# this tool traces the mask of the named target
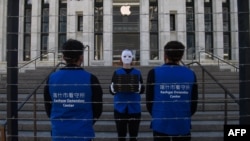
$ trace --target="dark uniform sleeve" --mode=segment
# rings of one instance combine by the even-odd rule
[[[148,74],[147,78],[146,89],[146,105],[147,109],[151,116],[152,114],[152,109],[154,98],[153,100],[154,96],[154,84],[155,80],[154,80],[155,78],[154,73],[154,69],[151,69]]]
[[[47,80],[45,87],[44,85],[44,104],[46,113],[49,118],[51,114],[52,103],[51,105],[51,102],[52,100],[50,96],[48,82]]]
[[[198,97],[198,87],[196,75],[194,73],[195,78],[195,82],[193,86],[192,93],[192,98],[191,101],[192,99],[191,106],[191,115],[192,115],[197,111]]]
[[[101,115],[103,108],[103,93],[100,83],[98,79],[95,75],[92,75],[91,77],[92,91],[93,95],[92,96],[92,100],[93,116],[94,120],[93,125],[96,121]]]

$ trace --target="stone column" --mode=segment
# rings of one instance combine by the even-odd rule
[[[32,5],[32,9],[31,26],[31,54],[30,59],[32,60],[37,57],[40,56],[40,44],[41,46],[40,42],[41,38],[40,40],[41,23],[41,1],[37,2],[39,1],[33,1]]]
[[[194,1],[195,7],[195,29],[196,33],[195,31],[196,51],[196,55],[198,60],[204,61],[205,59],[205,29],[204,12],[204,0],[196,0]]]
[[[167,9],[171,6],[167,7],[169,1],[172,1],[170,0],[158,0],[159,18],[158,16],[159,22],[159,61],[164,62],[164,55],[163,53],[164,49],[164,45],[169,41],[170,41],[171,38],[170,33],[170,26],[169,9]]]
[[[4,62],[5,61],[6,63],[6,50],[7,52],[6,48],[6,44],[7,38],[6,38],[7,22],[6,18],[7,16],[7,0],[1,0],[0,3],[0,52],[1,50],[0,57],[0,62]]]
[[[53,52],[55,53],[49,53],[48,58],[49,61],[54,61],[54,58],[56,62],[58,58],[58,27],[59,11],[59,1],[57,0],[50,0],[49,3],[49,29],[48,46],[48,51]]]
[[[77,17],[76,15],[77,5],[75,4],[82,5],[84,4],[78,1],[68,1],[67,6],[68,10],[67,11],[67,39],[72,38],[72,39],[76,39],[77,25]]]
[[[104,17],[103,18],[103,40],[104,44],[103,45],[104,49],[103,56],[104,62],[104,66],[112,66],[113,56],[112,49],[113,51],[113,4],[113,0],[104,0],[103,3],[103,9],[104,7],[103,13]]]
[[[18,54],[18,61],[21,61],[19,62],[23,61],[24,45],[24,19],[25,14],[24,10],[25,6],[25,0],[20,0],[19,3],[19,33],[20,33],[18,37],[18,45],[19,43],[18,49],[19,47]],[[7,8],[7,5],[6,6]]]
[[[178,0],[179,2],[179,6],[175,9],[177,9],[176,12],[177,10],[176,17],[176,22],[175,20],[176,24],[177,40],[181,42],[182,43],[186,46],[187,43],[186,42],[187,38],[186,33],[186,2],[182,1],[183,0]],[[183,57],[183,60],[185,60],[187,55],[187,51],[186,49]],[[187,48],[188,47],[184,48],[187,49]]]
[[[150,55],[150,42],[149,25],[149,0],[140,0],[140,65],[143,66],[147,66],[150,59],[149,57]]]
[[[238,29],[238,5],[236,0],[230,0],[230,13],[231,11],[230,15],[231,31],[231,44],[232,52],[231,50],[232,57],[231,59],[237,62],[239,62],[239,46],[238,31],[237,33]]]
[[[214,55],[222,59],[224,58],[224,50],[223,33],[223,22],[222,5],[222,0],[215,0],[217,1],[213,1],[213,22],[214,20],[213,24],[214,30],[213,35],[213,39],[214,43],[213,41],[214,47],[213,46],[214,54]]]
[[[83,0],[83,34],[83,44],[85,45],[89,45],[89,48],[85,48],[87,49],[84,51],[84,66],[86,66],[91,65],[91,61],[94,60],[94,15],[94,0]]]

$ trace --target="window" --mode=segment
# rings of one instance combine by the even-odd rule
[[[158,33],[158,1],[156,0],[150,0],[149,12],[150,16],[149,18],[150,22],[149,21],[150,25],[150,60],[159,60],[159,55],[158,40],[158,36],[159,38]]]
[[[77,27],[77,31],[81,31],[82,33],[83,29],[83,16],[82,15],[78,15],[77,20],[78,20],[77,24],[78,22]]]
[[[170,16],[170,31],[176,31],[176,15],[173,13],[171,13]]]
[[[137,5],[127,5],[131,7],[130,8],[131,13],[128,15],[122,15],[120,11],[121,8],[125,5],[127,4],[125,2],[124,5],[115,5],[113,8],[114,13],[113,18],[113,19],[115,22],[113,24],[113,31],[117,33],[120,32],[139,32],[140,30],[139,21],[138,16],[139,18],[139,6]]]
[[[60,59],[62,51],[62,47],[63,43],[67,40],[67,4],[66,2],[68,1],[64,0],[60,0],[59,7],[59,28],[58,26],[59,30],[59,34],[58,49],[59,56],[58,56]]]
[[[206,0],[204,4],[205,16],[205,48],[206,52],[211,53],[213,53],[213,22],[212,17],[213,19],[212,5],[212,1],[208,0]]]
[[[130,3],[123,2],[120,0],[113,0],[113,51],[113,65],[120,65],[120,57],[122,50],[127,49],[131,50],[133,54],[133,64],[135,65],[139,65],[140,63],[140,4],[140,0],[133,0],[128,2]],[[124,10],[124,8],[128,8],[131,10]]]
[[[187,0],[186,5],[186,28],[187,34],[186,32],[187,36],[187,58],[188,60],[192,60],[196,58],[195,51],[196,50],[195,47],[195,21],[194,6],[194,2],[190,0]]]
[[[24,44],[23,59],[24,61],[28,61],[32,58],[30,58],[31,42],[31,21],[32,11],[31,13],[32,5],[28,2],[30,1],[26,0],[25,3],[25,7],[24,16],[25,14],[24,21]]]
[[[223,5],[223,36],[224,46],[223,44],[224,50],[224,59],[231,59],[231,39],[230,41],[231,36],[230,19],[230,5],[229,0],[224,0]]]
[[[103,1],[101,0],[95,0],[95,4],[94,19],[94,31],[95,37],[94,35],[95,41],[94,56],[94,60],[103,60]]]
[[[42,2],[42,10],[41,23],[42,21],[41,26],[41,48],[40,55],[42,56],[41,59],[42,60],[48,59],[47,58],[47,56],[46,56],[48,52],[48,44],[49,28],[49,5],[47,2],[46,4],[44,0]]]

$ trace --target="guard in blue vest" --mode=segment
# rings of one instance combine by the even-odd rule
[[[164,48],[165,64],[154,68],[149,71],[147,80],[146,91],[146,105],[148,111],[152,117],[151,126],[150,126],[153,131],[154,141],[191,141],[191,116],[196,112],[197,108],[198,90],[198,86],[196,82],[196,74],[190,69],[186,67],[179,64],[183,56],[185,48],[183,44],[177,41],[171,41],[166,44]]]
[[[98,78],[94,75],[84,70],[81,66],[83,59],[83,55],[84,47],[82,43],[76,40],[70,39],[64,43],[63,47],[63,57],[67,64],[66,67],[62,68],[55,72],[50,75],[47,81],[47,84],[44,88],[44,96],[45,106],[46,112],[51,121],[51,133],[53,141],[91,141],[95,137],[95,133],[93,127],[96,120],[101,116],[102,110],[102,99],[103,93]]]
[[[129,134],[129,141],[137,141],[137,138],[139,129],[141,114],[141,96],[144,92],[145,88],[143,85],[143,81],[140,70],[137,69],[131,66],[133,58],[133,55],[131,50],[126,49],[124,50],[123,50],[121,55],[121,59],[123,66],[122,68],[118,68],[118,69],[114,71],[110,87],[110,93],[115,96],[114,97],[114,115],[118,136],[118,141],[126,141],[126,137],[128,131]],[[137,89],[137,91],[130,91],[132,92],[126,91],[116,91],[114,87],[114,84],[116,76],[123,75],[127,75],[125,74],[132,75],[136,75],[138,80]],[[129,83],[130,84],[133,82]]]

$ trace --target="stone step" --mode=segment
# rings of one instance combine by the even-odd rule
[[[203,106],[204,106],[206,111],[224,111],[225,106],[224,99],[225,98],[213,97],[211,98],[206,98],[205,100],[201,100],[201,98],[198,103],[198,110],[202,110]],[[113,98],[111,97],[107,98],[104,98],[103,101],[103,105],[104,111],[113,111]],[[36,101],[36,107],[38,111],[43,111],[44,109],[44,101],[42,97],[40,95]],[[33,110],[33,106],[35,103],[33,99],[32,98],[23,106],[22,111],[28,111]],[[228,111],[233,110],[237,111],[239,107],[234,101],[234,100],[231,99],[230,102],[228,99],[228,106],[227,104]],[[0,111],[5,111],[6,109],[6,104],[7,106],[6,98],[4,101],[0,99],[2,101],[0,104]],[[146,111],[146,102],[143,97],[141,102],[142,110],[142,111]],[[25,99],[23,98],[22,100],[20,97],[19,104],[23,103]],[[202,103],[205,102],[204,104]]]
[[[209,122],[210,123],[203,123],[206,124],[210,124],[212,129],[215,131],[210,132],[206,132],[204,135],[204,131],[192,131],[192,141],[201,141],[199,140],[208,141],[219,141],[223,140],[223,132],[221,129],[224,127],[222,126],[218,126],[218,124],[223,124],[217,122],[213,123]],[[102,132],[96,132],[96,134],[95,141],[113,141],[117,140],[117,134],[115,131],[111,131],[107,130],[108,128],[105,128],[110,123],[107,123],[106,126],[102,126],[106,129],[106,131]],[[20,141],[33,141],[34,139],[34,134],[33,132],[25,131],[20,131],[18,135]],[[152,132],[150,129],[147,131],[139,131],[138,140],[148,141],[152,141]],[[39,131],[36,136],[37,136],[39,141],[45,141],[50,140],[50,132],[48,131]],[[99,125],[95,125],[95,130],[97,127]]]
[[[203,111],[202,106],[202,105],[199,104],[197,112],[194,116],[193,119],[198,120],[203,120],[201,121],[210,120],[224,120],[224,110],[223,106],[214,105],[214,107],[210,105],[206,105],[206,107]],[[34,112],[33,105],[29,104],[30,105],[25,105],[22,110],[18,112],[18,118],[23,119],[32,119],[33,117]],[[101,117],[102,120],[108,119],[112,119],[113,117],[113,104],[108,104],[110,105],[104,105],[103,110]],[[228,106],[228,116],[230,119],[234,119],[238,118],[239,114],[237,106],[233,105]],[[37,118],[42,119],[47,119],[47,116],[45,112],[44,105],[38,105],[37,108],[37,113],[36,111]],[[7,117],[6,106],[6,105],[1,104],[0,107],[0,119],[4,119]],[[150,117],[150,116],[144,105],[142,108],[142,118],[147,119],[151,118]],[[217,111],[216,109],[217,107]]]
[[[210,111],[223,111],[225,106],[224,104],[225,101],[224,94],[220,94],[216,93],[218,94],[208,94],[204,95],[204,99],[203,101],[203,97],[201,94],[199,95],[198,104],[198,110],[202,110],[203,107],[206,107],[205,110]],[[112,111],[113,109],[113,95],[109,94],[104,94],[103,97],[104,111]],[[37,110],[44,110],[44,103],[43,94],[37,94],[36,105],[37,103]],[[0,111],[2,111],[6,110],[7,101],[6,96],[7,95],[0,94]],[[238,110],[238,106],[233,99],[231,99],[228,95],[229,99],[227,100],[228,104],[228,110]],[[27,103],[26,103],[22,109],[24,111],[33,110],[33,108],[34,100],[32,96]],[[21,104],[26,99],[29,94],[19,94],[18,97],[19,104]],[[141,95],[142,99],[141,98],[142,110],[146,112],[146,108],[145,104],[146,104],[145,98],[145,94],[143,94]],[[237,94],[233,95],[237,98],[240,96]]]
[[[223,140],[224,112],[225,107],[224,102],[224,91],[216,85],[214,81],[205,73],[205,82],[201,80],[202,76],[201,69],[196,66],[190,67],[196,72],[199,89],[199,95],[198,110],[192,118],[192,141],[219,141]],[[105,67],[97,66],[95,67],[85,67],[85,69],[96,75],[100,81],[104,92],[103,101],[104,102],[103,113],[96,123],[95,127],[96,133],[95,141],[117,141],[117,136],[114,122],[113,111],[113,96],[109,92],[109,87],[113,73],[118,67]],[[34,123],[34,118],[32,110],[34,106],[32,96],[27,104],[25,104],[21,111],[18,112],[19,124],[18,128],[19,130],[19,141],[34,141],[34,136],[37,136],[37,141],[50,141],[50,122],[45,112],[43,96],[43,85],[37,90],[37,106],[36,104],[37,111],[36,118],[38,131],[37,135],[33,135]],[[19,73],[18,88],[18,101],[21,103],[45,77],[49,75],[49,74],[53,67],[46,67],[35,70],[28,70],[23,73]],[[221,70],[217,67],[213,66],[205,66],[209,72],[211,72],[215,77],[233,93],[237,99],[239,96],[239,73],[232,72],[228,70]],[[152,132],[150,128],[150,123],[151,117],[147,111],[145,104],[145,94],[142,94],[142,115],[139,136],[139,140],[148,141],[153,141]],[[6,84],[7,76],[2,74],[0,80],[0,121],[4,122],[7,114],[6,110],[7,102],[6,92],[7,82]],[[227,117],[228,123],[234,124],[238,124],[239,120],[239,106],[231,98],[228,102],[228,113]],[[145,85],[147,76],[148,71],[154,67],[149,66],[147,67],[136,67],[141,70]],[[204,100],[202,93],[202,85],[205,84],[205,90]],[[202,102],[205,102],[203,106]]]
[[[19,119],[18,122],[18,130],[23,131],[40,131],[38,132],[45,131],[50,131],[51,129],[51,125],[49,120],[36,120],[36,126],[34,126],[34,123],[35,121],[31,119]],[[199,121],[193,120],[192,123],[192,133],[199,132],[203,132],[205,133],[210,131],[214,131],[223,132],[224,128],[224,121],[222,120],[217,121],[213,120],[209,121]],[[114,118],[109,120],[99,120],[95,123],[94,128],[96,132],[116,132],[116,127]],[[140,123],[140,126],[139,131],[143,133],[144,132],[149,132],[151,131],[150,127],[150,123],[151,123],[150,119],[146,120],[142,119]],[[238,121],[239,120],[230,120],[229,119],[228,124],[239,124]]]
[[[192,133],[192,140],[190,141],[222,141],[223,139],[223,133],[221,132],[207,132],[205,135],[204,132],[194,132],[196,133]],[[97,132],[95,137],[94,141],[117,141],[117,133],[111,132],[103,132],[101,133]],[[19,141],[34,141],[34,134],[31,132],[25,132],[21,131],[23,132],[19,132],[18,138],[19,136]],[[50,134],[50,132],[38,132],[36,136],[37,137],[37,141],[51,141]],[[138,140],[141,141],[153,141],[152,132],[146,132],[144,133],[139,133],[138,136]]]

